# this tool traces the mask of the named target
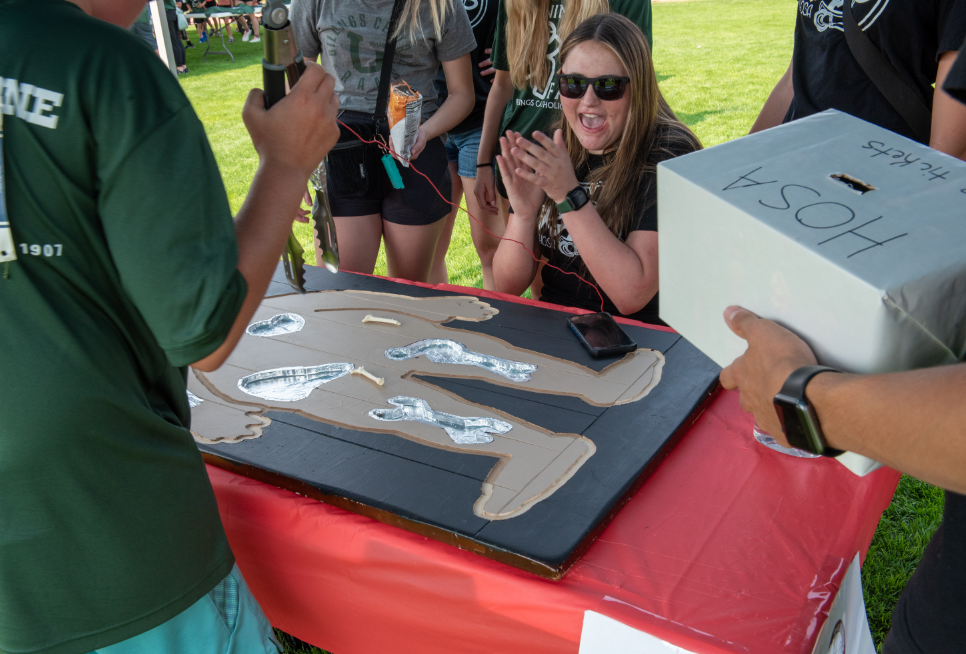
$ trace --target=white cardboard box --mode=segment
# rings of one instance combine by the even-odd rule
[[[731,363],[747,346],[725,326],[722,313],[734,303],[790,328],[806,340],[821,363],[854,372],[869,373],[901,370],[955,362],[966,354],[966,163],[838,111],[829,111],[662,163],[658,168],[661,317],[722,367]],[[843,174],[856,181],[845,183],[831,176]]]

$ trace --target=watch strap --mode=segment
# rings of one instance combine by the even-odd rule
[[[820,365],[807,365],[797,369],[789,375],[774,401],[786,438],[793,447],[832,458],[841,455],[845,451],[829,447],[826,441],[816,414],[805,394],[807,385],[813,377],[823,372],[842,372],[834,368]]]
[[[589,195],[582,186],[579,185],[568,193],[563,202],[555,204],[559,214],[578,210],[587,204],[590,200]]]

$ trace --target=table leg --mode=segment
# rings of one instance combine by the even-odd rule
[[[215,26],[213,33],[209,35],[206,49],[203,55],[203,61],[206,61],[207,54],[227,54],[231,59],[232,63],[234,63],[234,57],[227,48],[224,38],[224,25],[220,22],[222,19],[213,16],[209,18],[209,22]],[[218,50],[212,51],[210,49],[214,34],[217,34],[221,40],[223,50],[219,51]]]

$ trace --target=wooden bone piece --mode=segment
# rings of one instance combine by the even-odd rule
[[[370,314],[363,318],[362,322],[365,323],[374,322],[388,324],[398,326],[402,324],[395,319],[378,317]]]
[[[357,375],[362,376],[368,379],[374,383],[379,386],[383,386],[385,383],[385,378],[377,377],[370,373],[360,366],[361,367],[356,367],[351,370],[350,375]]]

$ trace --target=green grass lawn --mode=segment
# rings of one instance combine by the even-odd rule
[[[773,86],[787,67],[791,56],[796,4],[795,0],[695,0],[654,5],[654,57],[663,93],[680,118],[693,129],[707,147],[742,136],[749,128]],[[205,127],[223,176],[233,212],[241,206],[258,161],[240,117],[241,107],[250,89],[261,85],[261,44],[236,43],[228,45],[236,60],[232,64],[225,55],[209,55],[209,62],[201,62],[203,49],[191,31],[196,48],[188,51],[189,74],[180,79]],[[892,608],[941,518],[943,505],[942,491],[905,476],[890,507],[883,516],[863,568],[865,597],[874,640],[879,646],[889,627]],[[465,214],[460,213],[446,259],[451,283],[479,287],[482,281]],[[294,654],[317,654],[320,650],[282,634],[286,650]],[[311,228],[300,225],[295,228],[310,261],[314,261]],[[385,274],[385,257],[381,253],[375,273]]]

